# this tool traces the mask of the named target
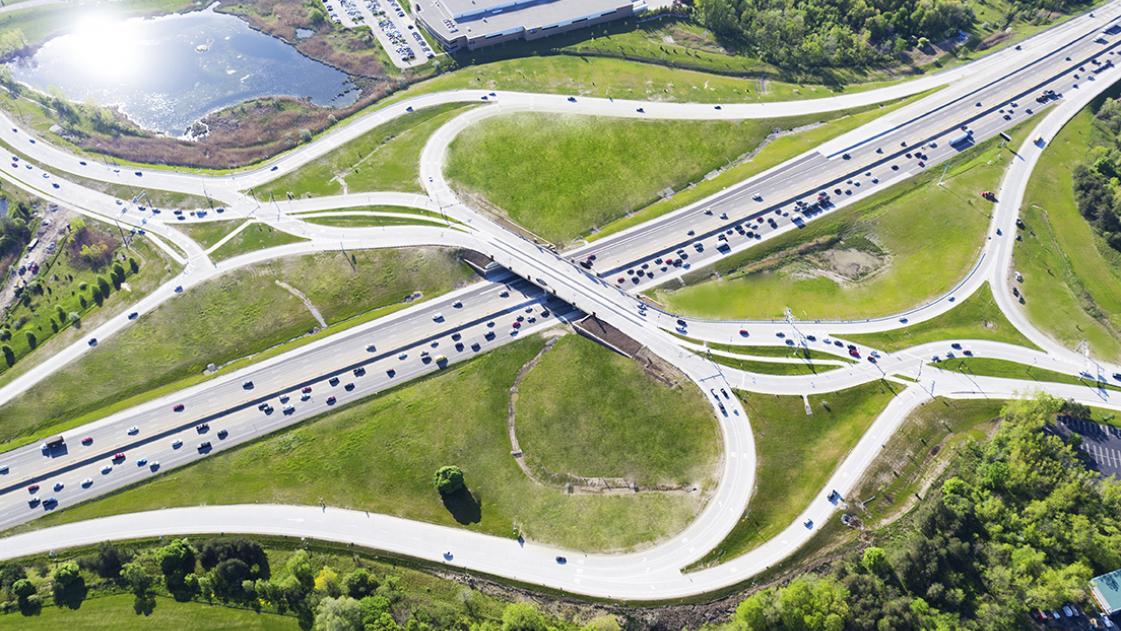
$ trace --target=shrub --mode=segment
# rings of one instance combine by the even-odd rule
[[[451,495],[465,488],[464,477],[462,470],[457,466],[443,466],[435,472],[434,481],[435,487],[441,495]]]

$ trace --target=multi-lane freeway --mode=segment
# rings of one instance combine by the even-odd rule
[[[226,449],[572,318],[592,312],[676,367],[704,391],[722,430],[725,457],[719,485],[697,519],[678,535],[638,554],[572,556],[572,564],[556,564],[554,548],[398,519],[315,507],[210,507],[121,516],[23,534],[2,541],[0,557],[14,557],[67,545],[147,535],[198,532],[258,532],[346,541],[441,563],[450,549],[454,565],[591,596],[648,600],[703,593],[743,580],[779,561],[807,541],[838,508],[833,491],[844,497],[911,409],[936,396],[1011,398],[1039,391],[1119,410],[1116,392],[1097,381],[1119,369],[1098,363],[1084,384],[1045,384],[940,371],[932,358],[954,352],[948,341],[890,353],[857,346],[861,361],[805,377],[754,374],[716,365],[670,330],[699,341],[743,341],[746,331],[752,345],[783,345],[789,340],[840,356],[848,355],[845,334],[896,328],[941,315],[988,280],[1009,317],[1044,353],[1003,344],[963,341],[972,355],[1010,360],[1072,375],[1087,372],[1087,360],[1036,331],[1005,293],[1018,201],[1039,153],[1065,120],[1121,76],[1115,64],[1121,41],[1116,1],[1012,47],[959,68],[877,90],[793,103],[711,105],[654,103],[500,92],[461,91],[412,97],[363,116],[262,167],[216,176],[161,169],[134,170],[72,154],[5,118],[0,138],[13,152],[0,178],[81,212],[121,223],[186,252],[184,274],[142,301],[142,314],[226,270],[275,256],[327,249],[431,244],[477,249],[504,268],[470,287],[64,433],[66,448],[45,450],[35,443],[0,455],[0,528],[16,525]],[[913,95],[939,86],[940,90],[699,203],[563,254],[515,233],[461,200],[442,174],[448,146],[460,131],[484,118],[521,111],[563,112],[632,118],[735,119],[832,111]],[[663,312],[638,300],[635,293],[698,269],[856,202],[1038,116],[1047,116],[1021,148],[998,196],[989,237],[972,272],[950,294],[896,316],[861,322],[706,322]],[[770,543],[726,564],[689,575],[680,571],[721,542],[742,515],[754,485],[755,456],[749,421],[736,399],[715,395],[721,388],[792,394],[832,391],[883,378],[899,382],[900,392],[799,518]],[[424,197],[377,193],[312,200],[257,201],[250,192],[386,122],[426,106],[461,101],[486,103],[453,119],[433,134],[420,157]],[[257,252],[217,265],[174,224],[248,216],[309,239],[299,244]],[[354,207],[385,200],[442,213],[459,223],[455,228],[335,228],[307,223],[293,213]],[[67,181],[70,175],[207,196],[223,209],[172,216]],[[83,339],[0,389],[2,405],[91,349]],[[105,339],[130,325],[123,315],[90,334]]]

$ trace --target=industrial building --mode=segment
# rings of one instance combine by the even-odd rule
[[[472,50],[508,41],[538,39],[597,24],[629,17],[646,9],[645,0],[414,0],[414,15],[431,34],[450,50]]]
[[[1090,581],[1091,595],[1095,603],[1104,615],[1110,616],[1121,612],[1121,570],[1117,570],[1094,578]]]

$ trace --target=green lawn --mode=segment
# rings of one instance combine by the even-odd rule
[[[560,488],[538,485],[524,476],[511,455],[505,427],[509,390],[520,367],[537,353],[544,343],[540,337],[532,337],[485,354],[422,381],[412,383],[239,448],[155,478],[149,483],[72,508],[36,522],[35,526],[158,507],[247,502],[319,503],[367,510],[452,526],[459,524],[432,487],[432,473],[442,465],[455,463],[463,469],[468,486],[482,507],[476,523],[460,524],[475,531],[510,537],[517,525],[527,538],[585,550],[617,550],[642,545],[679,531],[694,517],[702,502],[696,495],[646,493],[608,496],[567,494]],[[595,428],[586,432],[570,432],[562,439],[575,450],[598,448],[603,438]],[[550,383],[560,397],[583,398],[586,393],[566,389],[568,384]],[[608,350],[600,349],[587,368],[595,373],[603,369],[596,364],[610,357]],[[586,400],[590,415],[608,411],[603,401]],[[654,380],[646,380],[648,389],[661,388]],[[560,463],[573,470],[581,463]],[[637,452],[634,457],[640,462],[646,457]]]
[[[1091,147],[1102,144],[1102,131],[1094,126],[1093,108],[1088,108],[1071,120],[1046,149],[1033,174],[1021,210],[1026,227],[1014,252],[1014,267],[1023,274],[1022,290],[1027,314],[1034,324],[1067,346],[1073,347],[1085,340],[1094,355],[1113,362],[1121,359],[1121,254],[1109,248],[1077,210],[1072,183],[1072,170],[1078,163],[1086,161]]]
[[[714,464],[719,461],[720,436],[711,410],[702,393],[687,381],[671,389],[652,380],[637,363],[614,353],[605,353],[603,347],[578,334],[563,337],[527,375],[520,387],[516,410],[516,432],[528,464],[538,475],[571,474],[587,477],[624,477],[646,487],[657,484],[688,485],[710,490],[715,480]],[[595,441],[572,441],[572,436],[597,436]]]
[[[238,219],[236,220],[229,220],[189,223],[173,226],[182,231],[204,249],[208,249],[217,243],[245,221]]]
[[[211,259],[216,262],[249,252],[301,241],[305,239],[278,230],[266,224],[254,222],[219,247],[210,254]]]
[[[111,404],[118,407],[155,388],[176,389],[184,385],[183,380],[198,381],[208,363],[223,366],[306,334],[318,325],[301,300],[275,283],[281,279],[304,293],[331,326],[340,327],[401,305],[404,297],[418,291],[426,298],[448,291],[474,276],[450,251],[430,249],[372,250],[349,253],[354,265],[339,253],[307,255],[266,262],[228,273],[191,290],[158,308],[80,359],[67,365],[50,378],[5,405],[0,442],[23,441],[92,419],[83,417]]]
[[[686,278],[686,287],[654,290],[654,298],[672,311],[709,318],[782,318],[788,305],[798,319],[877,317],[900,312],[948,291],[972,268],[983,245],[992,207],[978,191],[995,189],[1013,154],[994,138],[947,163],[842,210],[808,223],[806,227],[722,260],[710,271],[702,270]],[[1027,135],[1023,125],[1013,134],[1014,144]]]
[[[894,110],[931,94],[926,92],[890,104],[859,110],[848,110],[838,113],[837,117],[795,133],[788,133],[773,138],[748,159],[726,169],[715,177],[694,182],[668,199],[661,199],[643,208],[609,223],[587,237],[589,241],[594,241],[634,226],[705,198],[733,185],[752,177]]]
[[[37,285],[42,291],[24,291],[25,299],[16,302],[0,321],[0,340],[13,351],[16,363],[11,366],[0,356],[0,375],[23,366],[23,359],[29,355],[41,357],[50,355],[38,350],[56,336],[70,342],[86,334],[105,318],[150,292],[172,274],[173,266],[156,247],[143,238],[137,238],[128,249],[121,243],[115,230],[109,226],[82,220],[87,234],[97,235],[92,239],[116,246],[108,262],[102,265],[92,266],[80,256],[73,256],[69,248],[74,235],[61,239],[55,253],[48,256],[37,277]],[[92,294],[103,277],[111,293],[99,303]],[[125,275],[124,280],[117,288],[110,281],[114,266],[119,264]],[[137,271],[133,273],[129,258],[137,263]],[[80,317],[77,323],[71,323],[70,313]],[[48,247],[45,241],[38,248]],[[59,345],[51,345],[52,352]]]
[[[975,357],[963,357],[951,359],[945,359],[933,365],[939,368],[971,375],[996,377],[1044,382],[1051,382],[1086,386],[1093,389],[1105,388],[1105,389],[1121,391],[1118,387],[1105,384],[1100,385],[1096,380],[1086,379],[1079,376],[1035,367],[1007,360]]]
[[[844,336],[846,340],[890,352],[934,341],[972,339],[1005,342],[1033,348],[1036,347],[1011,324],[1000,310],[992,294],[990,287],[987,282],[974,293],[949,311],[928,321],[885,332]]]
[[[717,168],[728,166],[756,148],[776,128],[791,129],[820,120],[820,116],[767,120],[727,121],[650,121],[588,116],[521,113],[486,120],[463,131],[450,146],[446,172],[449,179],[471,196],[483,198],[520,225],[552,242],[567,242],[653,202],[664,188],[679,189]]]
[[[259,613],[246,609],[193,602],[179,602],[169,597],[158,596],[153,614],[147,616],[137,615],[133,608],[134,596],[126,594],[108,594],[85,600],[77,611],[45,604],[38,615],[26,616],[16,613],[0,615],[0,628],[24,631],[56,631],[63,628],[80,629],[84,631],[113,631],[144,630],[160,628],[174,628],[181,631],[262,631],[285,630],[297,631],[300,627],[296,617],[263,612]]]
[[[419,179],[419,157],[425,143],[433,132],[452,118],[473,106],[461,103],[453,103],[420,110],[382,125],[300,168],[254,190],[254,194],[260,199],[293,197],[337,195],[345,192],[392,191],[423,192]],[[339,178],[347,183],[345,190]]]
[[[758,460],[755,487],[746,512],[724,541],[696,565],[713,565],[735,558],[764,542],[788,526],[822,488],[835,469],[893,397],[896,386],[878,381],[837,392],[808,397],[814,414],[807,417],[802,397],[737,393],[744,405],[755,439]]]

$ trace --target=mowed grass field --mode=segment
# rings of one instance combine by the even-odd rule
[[[33,616],[25,616],[15,613],[0,615],[0,629],[26,631],[56,631],[63,628],[80,629],[84,631],[139,631],[162,628],[174,628],[180,631],[296,631],[301,627],[296,617],[264,612],[258,613],[250,609],[197,602],[180,602],[162,595],[156,597],[157,603],[153,613],[145,616],[136,614],[133,609],[134,595],[127,593],[100,596],[84,600],[77,611],[45,603],[40,613]]]
[[[343,325],[378,309],[400,305],[406,296],[418,291],[426,297],[442,293],[472,278],[471,272],[446,250],[419,249],[411,250],[371,250],[351,253],[352,261],[337,253],[290,257],[239,269],[192,289],[143,317],[55,375],[5,405],[0,430],[0,444],[44,433],[59,423],[74,424],[84,415],[111,404],[120,407],[133,397],[157,388],[182,386],[181,380],[199,380],[209,362],[221,366],[305,334],[319,325],[300,299],[276,283],[283,280],[304,293],[319,310],[329,325]]]
[[[685,287],[656,289],[652,296],[672,311],[710,318],[781,318],[788,306],[799,319],[876,317],[900,312],[948,291],[974,265],[984,240],[993,205],[978,194],[995,188],[1013,155],[997,138],[972,149],[949,162],[851,206],[808,223],[806,227],[725,259],[716,265],[715,273],[700,271],[686,279]],[[849,272],[851,260],[861,261],[859,273]],[[1022,127],[1012,137],[1018,141],[1027,133]]]
[[[802,397],[737,393],[745,408],[755,439],[757,462],[755,487],[746,512],[724,541],[700,561],[698,565],[714,565],[734,558],[763,543],[787,527],[807,506],[901,386],[878,381],[841,391],[808,397],[813,414],[807,416]]]
[[[1014,249],[1014,267],[1023,274],[1024,309],[1034,324],[1067,346],[1073,347],[1085,340],[1094,356],[1111,361],[1121,360],[1121,254],[1109,248],[1078,211],[1073,189],[1072,172],[1076,164],[1089,161],[1090,148],[1102,143],[1101,134],[1105,133],[1095,127],[1093,108],[1088,108],[1071,120],[1045,150],[1031,178],[1021,209],[1021,217],[1025,223],[1022,240]]]
[[[668,199],[660,199],[632,213],[613,221],[587,237],[588,242],[600,239],[701,200],[722,190],[765,171],[894,110],[931,94],[927,92],[888,104],[860,109],[848,110],[832,115],[819,124],[774,137],[747,159],[730,166],[712,178],[694,182]]]
[[[516,525],[527,538],[584,550],[615,550],[640,546],[679,531],[692,519],[703,503],[697,494],[567,495],[562,488],[535,484],[523,474],[511,456],[506,424],[509,390],[519,369],[541,349],[545,340],[535,336],[493,351],[424,380],[411,383],[227,453],[218,454],[144,484],[62,512],[35,525],[170,506],[267,502],[332,505],[389,514],[510,537]],[[663,440],[656,425],[634,423],[570,429],[561,439],[573,452],[601,450],[606,443],[628,453],[640,471],[648,461],[645,448]],[[459,524],[434,490],[431,477],[438,467],[454,463],[463,469],[468,487],[481,507],[476,523]],[[584,369],[621,388],[631,388],[631,402],[641,401],[644,392],[664,387],[650,378],[624,384],[623,379],[635,376],[613,370],[606,348],[588,356]],[[580,399],[590,415],[609,413],[610,402],[586,398],[586,393],[569,389],[574,383],[545,376],[546,397]],[[706,430],[681,421],[674,424],[676,433],[703,432],[716,442],[715,419],[709,416]],[[576,472],[588,462],[581,457],[569,463],[561,455],[555,465]],[[719,444],[703,444],[698,454],[710,465]],[[675,463],[677,467],[697,466],[696,462]]]
[[[665,188],[679,189],[717,168],[727,166],[759,146],[774,129],[792,129],[830,116],[766,120],[726,121],[673,121],[524,113],[487,119],[463,131],[451,144],[446,172],[450,180],[472,196],[483,198],[520,225],[552,242],[567,242],[654,202]]]
[[[474,105],[462,103],[452,103],[420,110],[384,124],[288,174],[255,189],[254,193],[259,199],[337,195],[347,192],[391,191],[422,192],[419,180],[419,157],[425,143],[433,132],[448,121]]]
[[[684,384],[671,389],[650,379],[638,364],[616,353],[605,353],[602,347],[580,335],[567,335],[548,351],[522,382],[516,407],[516,431],[528,465],[538,473],[573,474],[588,477],[625,477],[643,486],[658,484],[693,485],[709,490],[715,481],[713,464],[719,460],[720,437],[711,408],[700,391],[682,377]],[[598,436],[599,441],[572,441],[573,436]]]
[[[890,352],[935,341],[986,340],[1004,342],[1035,348],[1033,344],[1008,321],[996,303],[989,285],[985,283],[973,294],[964,300],[960,300],[956,307],[941,315],[924,322],[884,332],[843,336],[846,340]]]

